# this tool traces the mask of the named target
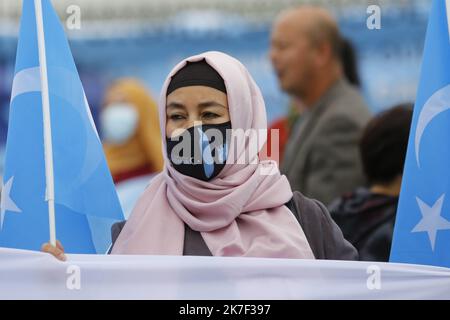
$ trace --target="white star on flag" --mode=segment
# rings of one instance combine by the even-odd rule
[[[7,182],[4,186],[2,182],[2,185],[0,211],[0,230],[2,229],[3,225],[3,223],[6,211],[14,212],[18,213],[22,212],[13,201],[10,196],[10,194],[13,182],[14,177],[12,176]]]
[[[415,226],[411,232],[427,232],[431,245],[433,251],[434,251],[437,232],[439,230],[450,230],[450,222],[441,216],[441,213],[445,195],[444,193],[434,204],[432,207],[429,206],[416,196],[416,199],[422,215],[421,221]]]

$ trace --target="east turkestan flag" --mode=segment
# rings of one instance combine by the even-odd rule
[[[450,0],[434,0],[432,6],[426,37],[420,81],[415,106],[406,160],[391,252],[390,261],[423,264],[450,267]]]
[[[54,196],[56,223],[56,236],[63,244],[68,253],[96,253],[105,252],[110,243],[109,231],[112,222],[123,219],[122,212],[88,104],[63,28],[49,0],[24,0],[16,59],[15,74],[12,89],[1,202],[0,227],[0,246],[26,249],[39,250],[42,243],[49,241],[49,228],[48,199],[46,179],[46,161],[44,143],[44,118],[42,96],[46,86],[41,81],[43,72],[47,75],[53,166]],[[43,37],[38,40],[38,30]],[[46,64],[46,70],[43,70],[43,60]],[[38,24],[39,18],[42,23],[40,29]]]

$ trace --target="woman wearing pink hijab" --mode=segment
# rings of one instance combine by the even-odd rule
[[[163,86],[159,104],[160,125],[163,136],[164,171],[154,178],[139,199],[128,221],[116,224],[112,229],[113,244],[111,254],[188,255],[236,256],[310,259],[357,259],[356,250],[346,241],[322,204],[314,200],[308,199],[297,192],[293,193],[286,177],[281,175],[274,161],[260,159],[258,153],[265,143],[267,126],[265,105],[260,90],[244,66],[234,58],[219,52],[207,52],[183,60],[169,74]],[[64,254],[60,243],[56,248],[46,243],[42,249],[63,260]]]

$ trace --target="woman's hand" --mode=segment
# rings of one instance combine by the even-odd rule
[[[57,259],[62,261],[66,261],[66,257],[64,253],[64,249],[60,241],[56,240],[56,247],[52,245],[49,243],[44,243],[41,248],[41,251],[44,252],[48,253],[52,255],[57,258]]]

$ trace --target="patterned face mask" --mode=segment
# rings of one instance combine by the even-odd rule
[[[166,137],[166,142],[167,154],[172,165],[178,172],[191,177],[205,181],[209,181],[218,175],[224,167],[227,159],[229,142],[231,133],[231,121],[225,123],[213,125],[201,125],[191,127],[185,130],[179,135],[169,138]]]

